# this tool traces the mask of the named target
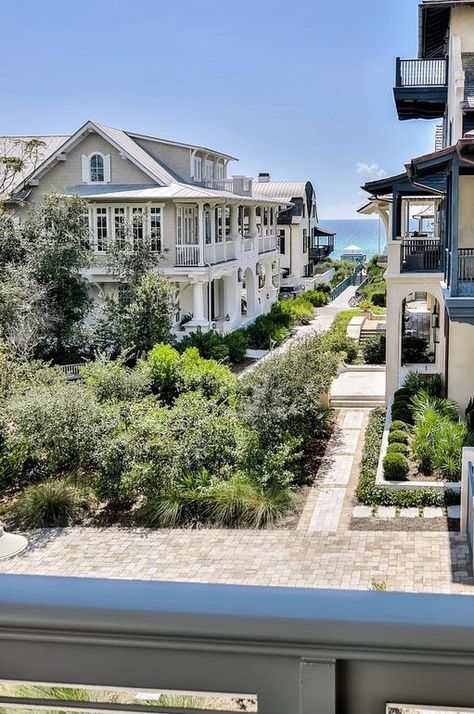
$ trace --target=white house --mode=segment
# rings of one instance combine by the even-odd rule
[[[318,226],[318,215],[315,189],[310,181],[272,181],[269,173],[260,173],[257,180],[253,185],[253,197],[258,198],[275,198],[292,205],[278,213],[277,220],[280,254],[280,264],[282,275],[282,284],[304,284],[307,289],[313,289],[315,282],[320,282],[322,278],[318,271],[318,264],[326,258],[334,249],[334,233],[326,231]]]
[[[372,197],[371,205],[363,210],[379,212],[388,230],[387,255],[387,398],[400,386],[408,370],[443,374],[448,395],[465,407],[474,393],[474,372],[471,367],[474,344],[474,4],[471,0],[425,0],[419,5],[418,58],[397,60],[394,96],[399,119],[442,119],[442,127],[436,130],[433,152],[411,159],[400,174],[367,183],[364,187]],[[414,336],[422,339],[426,345],[426,354],[417,354],[407,348]]]
[[[251,179],[244,176],[227,177],[228,165],[235,158],[219,151],[130,132],[89,121],[71,135],[35,137],[42,142],[39,160],[28,166],[9,191],[9,206],[15,206],[20,219],[32,204],[51,192],[68,195],[77,194],[87,199],[89,206],[85,219],[90,227],[92,247],[98,255],[103,254],[86,273],[94,297],[99,303],[106,295],[119,290],[117,282],[108,270],[105,252],[108,240],[120,238],[129,239],[128,226],[132,226],[131,248],[134,238],[148,234],[161,258],[158,269],[176,283],[178,306],[174,329],[178,336],[198,328],[228,332],[254,320],[257,315],[267,312],[279,294],[279,255],[276,229],[278,210],[289,207],[286,201],[272,196],[253,196]],[[25,137],[3,137],[2,141],[7,153],[13,154]]]

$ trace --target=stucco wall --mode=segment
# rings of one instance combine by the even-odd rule
[[[458,247],[463,248],[470,247],[474,247],[474,176],[460,176],[459,187],[459,210],[458,233]]]
[[[458,35],[461,39],[461,52],[474,52],[474,9],[471,7],[455,7],[451,9],[450,32],[451,36]]]
[[[474,396],[474,374],[473,365],[474,343],[474,326],[462,323],[451,322],[449,336],[448,392],[448,396],[458,402],[462,413],[463,413],[468,403],[470,398]]]

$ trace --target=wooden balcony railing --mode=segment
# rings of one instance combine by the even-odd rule
[[[421,87],[444,86],[447,84],[447,59],[403,59],[397,58],[396,63],[396,87]]]
[[[254,587],[75,578],[1,575],[0,580],[0,710],[4,712],[91,714],[154,714],[194,712],[181,702],[160,707],[159,696],[164,692],[198,693],[205,699],[216,697],[226,700],[249,701],[258,714],[381,714],[387,711],[387,703],[409,704],[418,709],[464,711],[473,704],[474,610],[470,595],[442,595],[388,592],[340,591],[269,587]],[[210,712],[211,706],[203,703],[198,712]]]
[[[423,239],[414,238],[402,240],[400,250],[400,272],[442,272],[443,268],[442,259],[443,254],[440,241],[435,239]]]

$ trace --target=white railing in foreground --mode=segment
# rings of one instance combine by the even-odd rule
[[[474,606],[471,597],[459,596],[250,587],[71,578],[3,575],[0,579],[0,680],[139,689],[257,694],[259,714],[384,714],[387,701],[431,706],[465,708],[473,704],[474,638]],[[93,703],[93,712],[144,712],[144,706]],[[8,704],[25,709],[25,700],[8,699],[0,689],[0,710]],[[58,706],[42,706],[52,711],[72,709],[65,699]],[[91,704],[74,702],[72,710],[91,711]],[[28,700],[28,712],[41,711],[41,706]],[[148,705],[146,711],[161,712],[170,710]]]

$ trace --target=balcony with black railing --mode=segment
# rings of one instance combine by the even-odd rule
[[[436,239],[407,238],[401,241],[400,252],[400,272],[443,272],[443,253],[440,241]]]
[[[433,119],[443,117],[447,100],[447,59],[396,59],[396,74],[394,92],[394,96],[398,114],[400,120],[420,118],[425,119]]]

